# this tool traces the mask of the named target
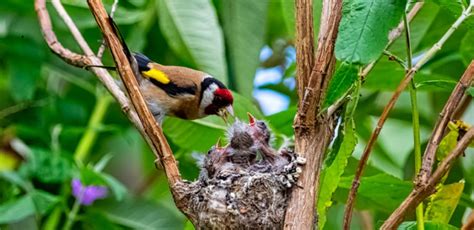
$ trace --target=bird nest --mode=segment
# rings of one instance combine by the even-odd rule
[[[269,142],[271,133],[266,124],[251,117],[249,124],[237,121],[228,131],[229,145],[224,147],[214,146],[203,159],[200,176],[197,181],[180,183],[175,186],[175,193],[180,207],[198,229],[277,229],[282,228],[289,195],[292,188],[296,186],[296,182],[301,172],[300,166],[305,163],[305,159],[297,156],[295,152],[287,148],[278,151],[271,148]]]

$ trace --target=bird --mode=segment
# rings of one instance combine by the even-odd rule
[[[152,113],[158,121],[162,121],[165,115],[191,120],[205,117],[209,115],[218,115],[225,119],[227,114],[233,115],[233,96],[231,91],[221,82],[207,73],[184,67],[178,66],[165,66],[152,61],[146,56],[140,53],[134,53],[133,56],[136,61],[139,71],[142,77],[139,82],[140,90]]]
[[[151,112],[157,121],[162,124],[165,116],[171,116],[183,119],[190,120],[202,118],[211,115],[219,115],[227,124],[227,117],[229,113],[233,117],[233,96],[231,91],[220,81],[207,73],[189,68],[180,66],[170,66],[162,65],[153,61],[142,53],[132,53],[127,46],[114,20],[109,15],[109,20],[114,32],[119,39],[123,47],[123,50],[134,70],[139,86],[141,92]],[[94,67],[100,67],[116,71],[116,67],[106,66],[89,65],[85,68]]]

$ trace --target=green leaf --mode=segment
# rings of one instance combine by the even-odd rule
[[[357,139],[355,131],[354,114],[356,108],[359,102],[361,86],[359,82],[356,87],[351,96],[353,97],[344,107],[345,111],[343,117],[343,123],[340,125],[336,140],[334,142],[330,151],[325,160],[321,176],[322,178],[322,186],[320,192],[317,206],[319,218],[319,229],[323,229],[327,218],[327,209],[333,205],[331,199],[338,186],[340,179],[344,172],[349,162],[349,160],[357,144]]]
[[[35,208],[34,204],[30,195],[28,195],[16,200],[12,200],[1,205],[0,206],[0,224],[4,224],[9,223],[16,222],[31,215],[35,213]]]
[[[41,66],[37,63],[33,61],[23,60],[15,60],[17,59],[8,61],[10,72],[10,91],[12,96],[15,101],[20,101],[29,100],[33,99],[33,96],[36,89],[36,84],[40,76],[40,72]]]
[[[287,136],[292,136],[294,131],[292,125],[293,127],[293,123],[295,115],[297,111],[297,110],[296,106],[293,106],[289,108],[288,109],[278,113],[270,115],[271,116],[266,117],[266,119],[274,129],[275,132],[281,133]]]
[[[127,228],[138,229],[182,229],[184,225],[184,218],[176,215],[173,211],[162,205],[158,205],[152,201],[138,200],[130,200],[118,203],[117,202],[111,203],[94,205],[93,210],[95,211],[99,211],[112,222],[123,226]]]
[[[229,63],[232,67],[233,76],[236,88],[239,93],[247,97],[251,97],[253,90],[253,82],[256,71],[260,64],[259,58],[260,50],[264,44],[265,30],[268,8],[268,0],[250,1],[242,0],[222,1],[222,16],[225,38],[227,42]]]
[[[338,60],[352,63],[367,64],[379,57],[388,41],[388,32],[399,23],[405,8],[406,0],[344,0],[343,7],[343,15],[340,24],[338,37],[336,43],[336,56]]]
[[[456,18],[460,16],[463,10],[463,8],[467,8],[467,4],[464,4],[463,0],[436,0],[434,1],[442,7],[449,10],[450,13]],[[474,26],[474,19],[473,17],[469,17],[462,23],[467,25],[471,28],[473,28]],[[466,1],[469,2],[469,1],[470,0]]]
[[[415,81],[416,83],[416,88],[420,90],[435,91],[442,91],[451,92],[454,88],[456,86],[457,82],[451,79],[443,80],[445,79],[433,79],[431,80],[419,80]]]
[[[425,213],[425,219],[429,221],[440,223],[448,224],[457,206],[463,191],[465,182],[461,180],[461,182],[445,185],[438,186],[436,193],[431,196],[429,200],[430,200]]]
[[[32,190],[32,185],[18,174],[19,173],[6,171],[4,172],[0,172],[0,178],[1,178],[9,182],[22,188],[23,190],[28,191]]]
[[[224,42],[221,28],[218,23],[216,12],[209,0],[196,0],[192,1],[184,0],[159,0],[157,3],[160,28],[164,36],[171,47],[177,54],[184,58],[189,57],[196,65],[199,69],[208,73],[227,84],[227,73],[225,55]]]
[[[460,52],[463,60],[463,62],[465,65],[469,65],[474,58],[474,41],[474,30],[469,30],[464,37],[461,42],[460,48]]]
[[[358,78],[356,66],[344,62],[339,66],[334,75],[331,79],[328,88],[326,92],[326,97],[322,108],[327,108],[338,100],[346,94],[357,79]]]
[[[58,198],[48,193],[36,190],[31,193],[24,196],[18,199],[10,201],[0,205],[0,224],[3,224],[16,222],[36,213],[39,214],[44,214],[58,202]]]
[[[341,177],[348,163],[348,159],[352,154],[357,143],[357,139],[355,133],[355,127],[353,119],[350,116],[345,118],[344,124],[341,128],[332,150],[328,157],[334,152],[335,155],[330,164],[326,165],[322,172],[321,179],[322,177],[321,188],[317,206],[319,218],[319,229],[323,229],[327,218],[326,214],[327,210],[332,204],[331,199],[334,192],[337,188]]]
[[[442,139],[436,152],[436,157],[438,161],[441,161],[456,147],[458,140],[459,133],[458,130],[450,130],[446,136]]]
[[[378,210],[384,213],[390,213],[398,207],[401,202],[405,199],[412,189],[412,182],[408,181],[403,181],[397,178],[387,174],[379,174],[372,176],[362,177],[356,200],[356,207],[359,209],[371,209]],[[337,201],[345,203],[347,199],[347,195],[352,184],[353,176],[349,176],[347,177],[342,177],[338,189],[335,194],[335,198]]]
[[[424,229],[427,230],[458,230],[459,228],[453,226],[448,224],[439,223],[427,221],[425,221],[424,224]],[[404,222],[396,229],[399,230],[418,230],[416,221],[406,221],[408,222]]]
[[[102,178],[108,186],[118,201],[122,201],[127,194],[127,190],[125,186],[123,184],[113,177],[109,175],[104,173],[100,173],[100,174]]]
[[[23,172],[44,183],[58,183],[63,182],[70,179],[72,172],[72,165],[71,161],[58,154],[54,154],[47,150],[35,148],[33,148],[33,153],[31,159],[19,169]]]
[[[467,93],[473,97],[474,97],[474,88],[472,85],[471,87],[467,89]]]

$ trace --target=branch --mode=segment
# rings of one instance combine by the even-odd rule
[[[295,133],[295,150],[308,160],[299,180],[303,189],[293,189],[286,213],[285,220],[285,229],[312,229],[315,218],[315,206],[319,189],[320,171],[325,152],[333,132],[334,123],[332,117],[324,115],[318,116],[321,102],[334,69],[335,60],[334,49],[339,23],[341,18],[342,0],[324,0],[316,54],[314,54],[314,47],[312,5],[312,0],[296,0],[296,27],[297,75],[299,103],[294,125]]]
[[[360,184],[360,179],[367,162],[372,149],[390,112],[401,94],[411,81],[418,70],[441,49],[444,44],[460,25],[463,21],[467,19],[472,8],[471,4],[440,39],[440,40],[431,47],[411,69],[407,72],[386,106],[384,108],[375,129],[369,139],[360,159],[353,181],[351,189],[349,193],[344,216],[344,223],[345,229],[349,229],[349,224],[351,220],[354,203],[358,188]],[[423,177],[422,181],[426,181],[426,170],[422,170],[427,166],[423,166],[420,172]],[[428,164],[432,165],[432,162],[427,162],[423,161],[423,165]]]
[[[47,0],[35,0],[35,9],[37,13],[39,22],[43,36],[49,47],[52,52],[61,58],[66,62],[74,66],[81,68],[92,63],[89,58],[83,55],[75,53],[68,49],[62,46],[62,45],[58,40],[54,32],[49,14],[46,8],[45,1]]]
[[[463,98],[465,98],[465,91],[469,86],[473,84],[474,78],[474,61],[471,62],[458,83],[454,89],[439,116],[438,122],[436,124],[432,135],[425,150],[422,167],[417,179],[417,184],[426,182],[431,173],[435,155],[449,121],[453,120],[455,113],[463,104]]]
[[[421,186],[417,186],[402,203],[391,215],[384,223],[381,227],[381,229],[396,229],[398,225],[402,222],[405,215],[412,210],[427,197],[435,192],[436,186],[447,172],[449,171],[458,157],[463,154],[464,150],[467,148],[470,143],[474,138],[474,127],[471,127],[464,136],[459,142],[454,150],[441,162],[433,175],[427,182]]]
[[[106,42],[105,44],[105,39],[102,39],[101,44],[98,50],[97,55],[98,58],[101,59],[105,50],[106,46],[105,48]],[[119,0],[114,0],[110,13],[110,17],[113,18],[118,5]]]
[[[88,4],[91,11],[95,18],[112,54],[120,76],[129,95],[132,103],[143,125],[145,133],[151,140],[151,147],[157,151],[159,155],[159,159],[163,167],[173,194],[175,194],[173,187],[182,180],[178,169],[177,164],[169,145],[161,129],[148,108],[139,89],[138,83],[135,77],[134,72],[126,56],[123,52],[124,48],[119,40],[113,31],[106,11],[100,0],[87,0]]]

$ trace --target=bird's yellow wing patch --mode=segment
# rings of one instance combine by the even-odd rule
[[[167,75],[163,72],[157,69],[151,68],[150,70],[146,71],[142,71],[143,74],[147,77],[152,78],[164,84],[168,84],[170,81],[170,80]]]

